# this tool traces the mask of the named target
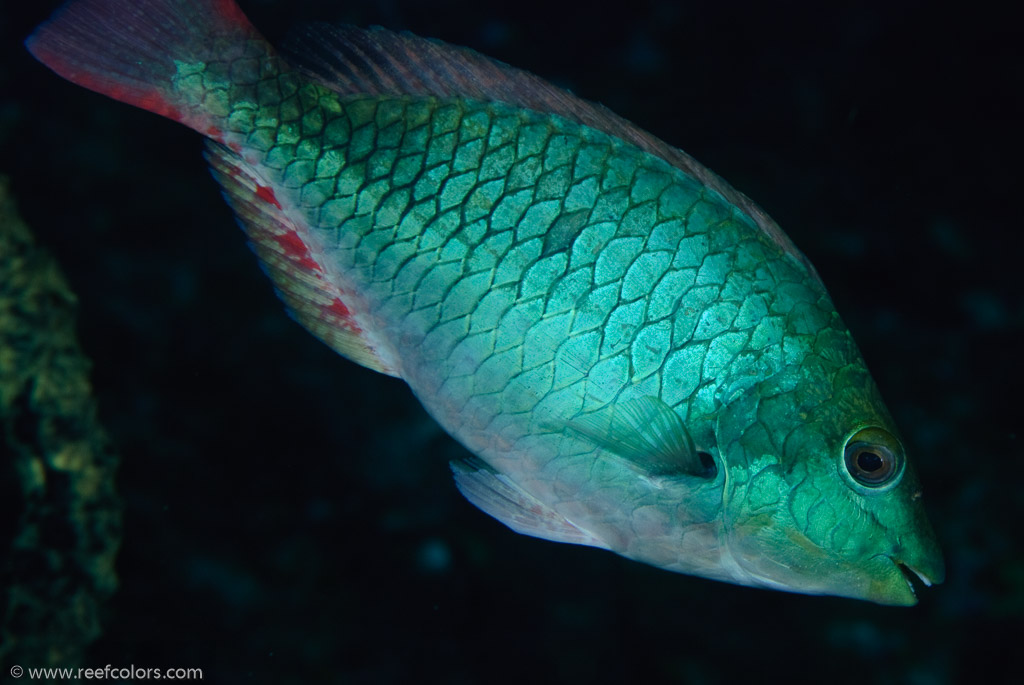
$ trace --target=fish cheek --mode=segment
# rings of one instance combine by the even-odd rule
[[[844,494],[829,487],[828,474],[809,474],[794,485],[790,497],[790,508],[795,527],[799,530],[821,550],[827,550],[835,553],[837,541],[842,543],[849,539],[851,505]],[[839,533],[838,540],[834,533]]]
[[[725,515],[729,545],[741,566],[746,568],[750,560],[767,555],[774,556],[779,552],[780,541],[786,537],[786,531],[792,529],[791,518],[786,507],[789,487],[782,466],[776,463],[766,464],[754,463],[749,471],[733,469],[729,490]]]
[[[848,517],[856,509],[843,494],[837,502],[833,492],[818,480],[825,474],[811,474],[803,464],[788,469],[778,463],[758,469],[749,479],[742,495],[734,498],[728,516],[731,551],[739,566],[760,584],[780,585],[792,590],[809,591],[820,583],[821,568],[835,568],[843,555],[839,550],[844,549],[853,536],[853,528],[857,519]]]

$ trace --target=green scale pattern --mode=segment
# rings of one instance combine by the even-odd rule
[[[33,54],[71,80],[184,123],[215,141],[207,157],[283,298],[309,330],[352,360],[403,378],[442,426],[483,461],[452,465],[457,485],[470,501],[518,531],[549,539],[603,547],[659,567],[751,585],[912,605],[911,572],[927,583],[943,579],[942,557],[921,506],[921,488],[865,365],[814,271],[756,208],[708,176],[690,160],[531,77],[449,46],[375,30],[312,28],[308,34],[318,84],[282,61],[228,1],[162,0],[136,5],[126,0],[74,2],[28,39]],[[394,94],[402,89],[477,93],[480,98]],[[492,95],[511,94],[536,109],[491,101]]]
[[[370,301],[383,331],[403,362],[402,374],[436,417],[456,434],[468,415],[483,430],[506,430],[510,421],[518,425],[509,439],[599,408],[625,397],[657,396],[679,412],[702,445],[713,445],[711,417],[722,402],[763,379],[802,362],[817,349],[850,350],[838,366],[859,361],[852,344],[835,345],[848,336],[818,280],[719,195],[659,159],[603,133],[558,117],[494,103],[426,98],[343,98],[285,75],[259,87],[261,106],[236,109],[231,120],[248,131],[247,146],[265,151],[264,169],[304,210],[332,264]]]

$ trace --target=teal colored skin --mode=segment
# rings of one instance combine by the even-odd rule
[[[291,71],[256,42],[240,54],[209,67],[201,61],[178,62],[174,90],[187,105],[183,120],[204,121],[270,185],[286,216],[308,228],[308,254],[349,294],[383,368],[404,379],[434,418],[492,470],[583,533],[579,541],[670,570],[736,583],[813,594],[835,594],[889,604],[914,604],[910,571],[929,584],[943,580],[942,558],[922,508],[918,480],[903,456],[896,429],[853,341],[816,274],[740,209],[682,169],[607,133],[552,115],[500,103],[408,96],[342,96]],[[675,414],[710,468],[645,469],[578,426],[643,398],[657,398]],[[862,484],[851,474],[844,455],[852,435],[875,426],[898,459],[897,475],[879,487]],[[290,288],[279,271],[269,269],[284,292]]]
[[[396,368],[437,421],[486,463],[621,555],[673,570],[726,581],[813,593],[839,594],[899,605],[916,601],[897,560],[933,580],[942,578],[938,552],[917,498],[919,486],[909,471],[895,487],[874,493],[846,476],[842,455],[848,436],[863,425],[895,429],[852,339],[814,273],[764,235],[747,216],[687,175],[655,157],[604,134],[562,119],[497,104],[410,98],[338,99],[307,84],[325,103],[294,112],[296,124],[247,132],[245,146],[263,154],[262,169],[308,217],[324,255],[365,298]],[[646,395],[661,398],[681,417],[697,445],[722,465],[713,479],[682,475],[651,482],[565,429],[578,416]]]

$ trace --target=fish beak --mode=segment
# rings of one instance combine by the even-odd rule
[[[921,587],[917,582],[927,587],[943,583],[945,577],[944,560],[933,535],[924,535],[911,546],[901,546],[890,553],[880,555],[897,568],[906,584],[897,594],[905,594],[903,598],[910,604],[915,604],[917,600],[916,595],[917,589]],[[894,597],[893,603],[905,603]],[[885,600],[881,603],[891,603]]]
[[[926,587],[931,587],[934,583],[923,572],[909,565],[894,559],[894,561],[907,578],[909,584],[913,576],[921,581]]]
[[[944,578],[944,574],[941,564],[935,569],[930,569],[926,571],[919,567],[916,567],[896,557],[886,555],[891,562],[899,569],[907,585],[908,590],[912,599],[912,603],[916,603],[916,593],[915,584],[918,582],[923,583],[925,587],[930,587],[937,583],[941,583]]]

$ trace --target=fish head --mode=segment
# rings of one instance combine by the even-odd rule
[[[821,377],[800,368],[798,378],[777,378],[754,387],[724,409],[718,423],[719,450],[728,476],[723,497],[724,533],[723,558],[739,583],[802,593],[845,596],[891,605],[916,604],[912,579],[930,586],[944,579],[942,554],[923,507],[920,484],[896,430],[867,371],[858,365]]]

